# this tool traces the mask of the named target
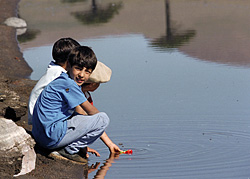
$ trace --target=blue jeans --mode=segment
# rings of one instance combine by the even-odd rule
[[[67,131],[65,135],[55,148],[59,148],[64,147],[64,148],[68,153],[73,154],[78,153],[81,148],[84,148],[91,144],[102,135],[109,123],[109,117],[104,112],[100,112],[96,114],[91,116],[78,114],[74,116],[67,120]]]

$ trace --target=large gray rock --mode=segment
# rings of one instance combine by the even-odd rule
[[[2,164],[6,164],[10,165],[16,162],[16,160],[22,160],[21,169],[20,173],[16,175],[16,176],[25,174],[31,171],[35,168],[36,155],[34,150],[35,142],[31,136],[26,132],[24,128],[18,126],[11,120],[3,118],[0,118],[0,163]]]

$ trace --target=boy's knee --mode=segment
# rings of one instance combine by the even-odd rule
[[[110,120],[107,114],[103,112],[99,112],[101,113],[98,113],[100,117],[101,121],[102,119],[103,125],[107,127],[109,124]]]

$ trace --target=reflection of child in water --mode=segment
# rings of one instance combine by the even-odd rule
[[[91,96],[90,92],[94,92],[100,85],[101,83],[105,83],[109,81],[111,77],[112,72],[111,69],[101,62],[99,61],[97,61],[97,64],[95,69],[90,76],[87,82],[82,85],[82,90],[85,96],[89,102],[93,105],[93,100]],[[81,107],[77,107],[76,110],[78,113],[83,114],[87,114]]]
[[[88,174],[96,170],[97,169],[99,170],[96,173],[95,178],[104,179],[108,171],[112,165],[112,163],[115,163],[115,160],[118,159],[119,159],[119,154],[117,154],[111,153],[108,159],[104,160],[107,161],[99,168],[100,163],[98,161],[94,166],[94,164],[88,168],[88,170],[85,177],[88,178]]]

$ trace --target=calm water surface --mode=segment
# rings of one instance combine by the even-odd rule
[[[225,178],[246,179],[250,178],[250,94],[250,77],[248,43],[250,36],[246,31],[244,18],[248,19],[250,3],[243,1],[235,2],[222,0],[209,2],[199,1],[186,1],[182,0],[174,1],[145,1],[141,0],[131,1],[82,1],[71,3],[64,1],[45,2],[22,0],[20,4],[20,15],[30,23],[30,28],[39,32],[29,41],[20,41],[20,47],[23,51],[24,57],[34,71],[29,78],[36,80],[44,73],[48,64],[51,60],[51,49],[54,42],[61,37],[70,36],[77,39],[81,44],[91,46],[100,60],[110,67],[113,71],[111,81],[101,85],[97,91],[92,93],[95,105],[99,110],[107,112],[111,119],[107,132],[113,141],[123,149],[133,149],[133,155],[121,155],[110,159],[108,150],[101,141],[95,142],[91,147],[97,149],[101,154],[100,159],[90,155],[89,165],[100,162],[99,168],[89,174],[88,178],[118,178],[145,178],[198,179]],[[77,23],[74,18],[66,22],[71,25],[70,30],[61,24],[58,12],[63,9],[65,13],[78,10],[80,4],[87,9],[94,2],[100,7],[108,7],[110,2],[117,7],[116,11],[108,21],[101,21],[91,25],[81,22]],[[52,13],[38,21],[47,25],[37,24],[35,20],[28,15],[39,4],[40,9]],[[146,21],[140,12],[145,12],[145,17],[156,16]],[[166,13],[170,21],[164,21]],[[80,28],[87,33],[79,34]],[[221,32],[221,27],[230,30]],[[193,9],[197,10],[194,16]],[[55,27],[59,26],[60,30]]]

